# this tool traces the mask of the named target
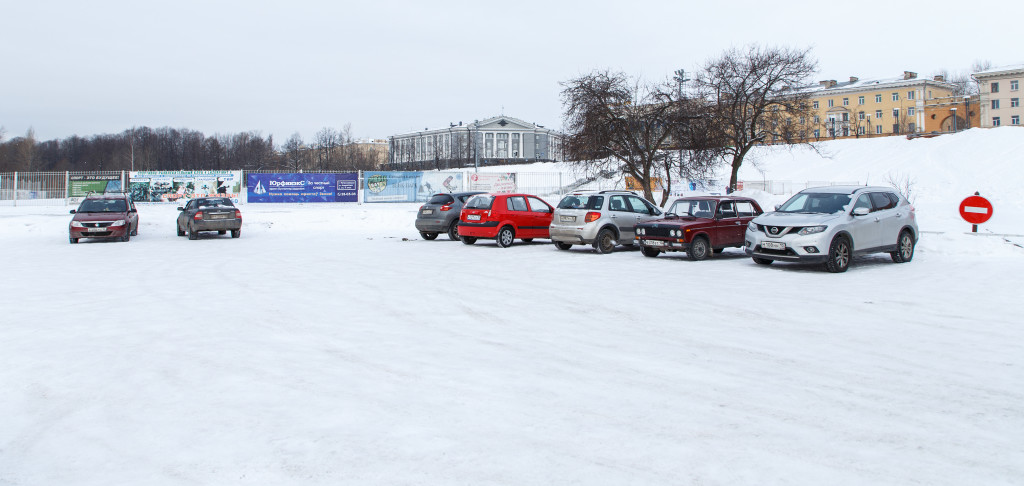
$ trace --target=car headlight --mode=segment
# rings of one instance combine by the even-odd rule
[[[78,221],[72,221],[70,225],[71,225],[71,227],[81,228],[84,227],[83,224]]]
[[[117,220],[110,225],[113,226],[122,226],[125,224],[125,220]]]
[[[747,230],[756,232],[757,230],[757,224],[756,224],[752,221],[750,221],[747,226]]]
[[[802,229],[797,233],[800,235],[807,235],[819,233],[823,232],[828,227],[824,225],[820,225],[818,226],[812,226],[806,227]]]

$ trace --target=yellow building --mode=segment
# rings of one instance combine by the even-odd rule
[[[863,80],[851,76],[845,83],[834,80],[821,81],[818,86],[809,89],[814,115],[812,119],[800,120],[806,137],[812,139],[825,139],[908,134],[925,132],[925,104],[929,99],[950,97],[955,86],[944,81],[943,76],[936,76],[932,79],[920,79],[915,72],[906,71],[903,76],[896,78]]]

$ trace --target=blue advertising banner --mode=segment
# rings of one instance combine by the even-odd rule
[[[365,181],[364,202],[425,202],[431,195],[441,192],[457,192],[462,190],[463,184],[463,174],[458,172],[376,172],[364,172]]]
[[[327,174],[283,173],[271,173],[263,174],[249,173],[247,177],[247,194],[249,203],[353,202],[357,202],[357,173]]]

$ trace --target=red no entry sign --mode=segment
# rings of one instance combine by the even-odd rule
[[[989,220],[993,213],[993,208],[991,203],[983,197],[976,195],[965,198],[961,203],[959,207],[960,214],[965,221],[974,225],[981,224]]]

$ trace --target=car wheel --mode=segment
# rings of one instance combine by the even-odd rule
[[[757,264],[762,265],[768,265],[773,264],[774,260],[755,257],[752,257],[753,261]]]
[[[897,243],[897,247],[896,251],[890,253],[892,260],[896,263],[902,263],[909,262],[913,259],[915,243],[914,239],[910,231],[905,230],[900,233]]]
[[[80,241],[79,240],[78,238],[74,238],[69,236],[69,242],[72,244],[76,244]]]
[[[439,234],[435,233],[420,232],[421,237],[426,240],[435,240],[438,235]]]
[[[127,242],[130,241],[131,235],[131,233],[130,228],[125,230],[125,234],[119,239],[123,242]]]
[[[593,244],[593,246],[597,253],[602,254],[610,253],[614,250],[616,242],[616,236],[613,230],[609,228],[605,228],[600,230]]]
[[[447,231],[447,234],[450,240],[454,241],[459,239],[458,228],[458,222],[457,220],[451,224]]]
[[[241,234],[241,230],[239,229],[235,230],[232,230],[231,233],[231,237],[234,238],[239,238]]]
[[[198,239],[198,234],[194,227],[190,225],[188,229],[188,239],[190,240],[194,240]]]
[[[460,239],[462,243],[468,245],[472,245],[477,241],[477,237],[460,236]]]
[[[186,233],[185,232],[180,225],[176,223],[176,232],[177,236],[182,237],[180,236],[185,236]]]
[[[657,257],[661,252],[660,250],[650,247],[642,246],[641,249],[642,254],[646,257]]]
[[[687,252],[689,259],[695,261],[705,260],[708,257],[710,248],[707,238],[703,237],[696,237],[691,243]]]
[[[558,241],[555,241],[554,244],[557,249],[562,250],[568,250],[573,246],[572,244]]]
[[[227,231],[225,230],[219,230],[218,233],[219,235],[223,235],[227,233]]]
[[[136,225],[134,229],[131,232],[131,236],[137,236],[138,234],[138,226]]]
[[[515,233],[511,226],[506,226],[500,229],[496,237],[496,242],[499,247],[506,248],[512,245],[514,241],[515,237]]]
[[[837,236],[831,243],[828,255],[828,259],[825,264],[826,270],[833,273],[841,273],[846,271],[849,267],[851,256],[851,246],[848,238],[841,236]]]

